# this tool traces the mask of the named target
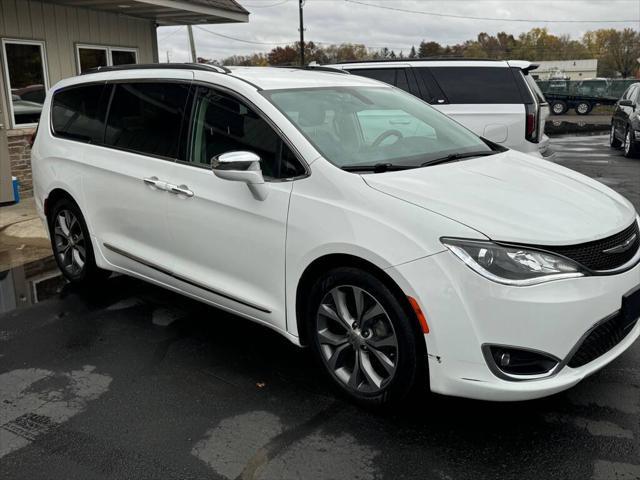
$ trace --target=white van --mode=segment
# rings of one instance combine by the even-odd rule
[[[36,206],[49,231],[55,257],[62,272],[72,283],[99,280],[114,271],[140,278],[231,312],[274,329],[296,344],[310,346],[324,371],[341,390],[363,404],[398,402],[427,379],[433,392],[490,400],[520,400],[546,396],[570,387],[616,358],[640,336],[640,234],[637,213],[628,201],[604,185],[556,164],[505,148],[480,137],[412,95],[391,86],[354,75],[285,68],[224,68],[176,64],[111,68],[58,82],[47,95],[32,153]]]
[[[449,59],[422,59],[418,60],[369,61],[342,63],[332,66],[352,73],[388,83],[419,97],[479,135],[505,146],[525,153],[548,156],[552,153],[548,150],[549,139],[544,133],[545,122],[550,112],[544,96],[529,72],[538,66],[527,61],[504,61]]]

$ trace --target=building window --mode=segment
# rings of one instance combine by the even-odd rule
[[[118,47],[87,45],[77,45],[76,49],[78,69],[79,73],[85,72],[89,69],[103,66],[107,66],[133,64],[137,63],[137,49]]]
[[[46,67],[46,55],[44,42],[2,39],[2,48],[5,78],[10,100],[9,105],[12,123],[12,127],[25,127],[34,125],[38,123],[48,87],[48,81]]]

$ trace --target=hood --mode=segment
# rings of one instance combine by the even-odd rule
[[[372,188],[452,219],[468,226],[497,241],[542,245],[558,245],[577,244],[609,236],[629,226],[635,218],[635,209],[626,199],[602,184],[578,173],[547,161],[514,151],[508,151],[499,154],[428,167],[385,173],[363,175],[364,181]]]

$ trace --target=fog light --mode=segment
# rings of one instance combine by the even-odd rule
[[[499,363],[501,367],[505,367],[509,366],[510,362],[510,354],[507,352],[505,352],[500,355],[500,361]]]
[[[505,374],[522,376],[531,375],[541,375],[549,372],[560,362],[557,358],[545,353],[531,350],[500,346],[485,346],[483,348],[487,361],[494,372],[497,369]]]

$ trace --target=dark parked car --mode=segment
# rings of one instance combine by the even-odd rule
[[[623,147],[625,157],[637,157],[640,153],[640,82],[630,85],[617,103],[612,119],[610,134],[610,145],[615,148]]]

